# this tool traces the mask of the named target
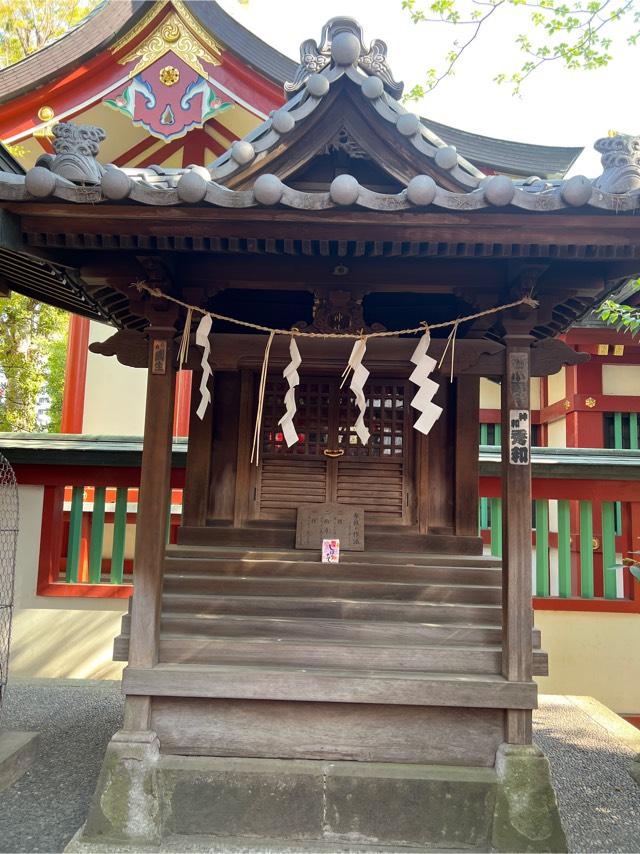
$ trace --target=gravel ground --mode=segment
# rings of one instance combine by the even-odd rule
[[[32,682],[14,681],[8,689],[2,720],[3,727],[38,730],[41,738],[39,754],[35,765],[14,786],[0,794],[0,852],[60,852],[84,821],[107,742],[120,725],[123,705],[118,683],[40,680]],[[640,852],[640,789],[626,771],[634,751],[568,697],[541,697],[541,707],[535,716],[535,739],[550,759],[565,829],[573,852]]]

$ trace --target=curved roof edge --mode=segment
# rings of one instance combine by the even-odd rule
[[[113,2],[108,1],[98,7],[81,23],[62,37],[18,62],[0,71],[0,103],[4,103],[61,76],[67,71],[88,59],[98,51],[106,47],[142,16],[151,7],[147,0],[120,0]]]

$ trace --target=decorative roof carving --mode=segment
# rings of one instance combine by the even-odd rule
[[[300,53],[301,59],[293,81],[284,83],[285,92],[290,95],[298,92],[310,75],[320,73],[332,63],[339,66],[356,65],[367,74],[381,79],[387,92],[394,98],[400,98],[404,87],[404,83],[395,81],[387,62],[387,45],[383,40],[376,39],[367,47],[363,41],[362,27],[354,19],[346,17],[336,17],[327,22],[323,27],[319,46],[314,39],[305,40],[301,46]]]
[[[356,159],[366,159],[368,156],[364,150],[345,128],[341,128],[329,142],[325,146],[322,152],[324,154],[329,154],[340,151],[345,153],[350,157]]]
[[[96,160],[99,150],[99,145],[107,137],[104,129],[90,125],[77,125],[70,122],[57,124],[52,128],[53,138],[52,144],[56,156],[46,159],[50,169],[53,173],[77,184],[100,184],[104,169]]]
[[[207,77],[207,73],[200,60],[215,66],[220,64],[220,50],[214,42],[211,50],[205,49],[175,12],[171,12],[155,29],[147,39],[118,61],[124,65],[138,59],[137,63],[128,75],[133,78],[169,52],[173,53],[180,58],[198,74]]]
[[[299,329],[309,332],[331,333],[342,332],[349,332],[353,333],[361,331],[365,334],[378,331],[385,331],[385,327],[379,323],[375,323],[370,326],[365,323],[362,302],[362,298],[354,298],[350,291],[334,290],[327,293],[314,292],[313,321],[310,325],[303,321],[296,324]]]
[[[616,194],[632,192],[640,189],[640,137],[624,134],[617,134],[597,140],[594,147],[602,155],[601,160],[603,168],[603,173],[594,183],[595,187],[609,193]]]

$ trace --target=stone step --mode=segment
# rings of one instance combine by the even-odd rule
[[[232,557],[207,557],[173,556],[168,554],[165,563],[165,577],[178,573],[182,573],[224,576],[283,578],[306,578],[335,580],[399,581],[444,584],[474,584],[500,586],[502,581],[502,570],[496,566],[480,566],[403,563],[399,564],[375,562],[342,562],[338,564],[324,564],[318,561],[295,559],[270,559],[266,557],[259,559]]]
[[[356,599],[321,597],[310,599],[303,596],[259,596],[243,595],[209,596],[182,594],[167,592],[162,597],[162,613],[187,613],[194,616],[211,615],[263,616],[276,618],[295,617],[319,618],[338,620],[367,620],[402,622],[416,622],[433,624],[462,623],[500,626],[502,606],[494,604],[459,603],[449,602],[401,602],[389,600]]]
[[[250,576],[232,577],[189,572],[177,572],[171,569],[165,573],[164,594],[186,594],[202,596],[303,597],[316,601],[329,597],[336,599],[388,601],[419,603],[441,603],[488,604],[499,605],[501,601],[501,587],[475,584],[431,583],[413,583],[405,581],[358,580],[339,578],[261,577],[255,578]]]
[[[267,637],[247,638],[219,637],[215,638],[172,635],[161,635],[159,661],[169,663],[240,664],[284,665],[298,667],[336,667],[348,669],[407,670],[434,672],[442,671],[497,674],[501,672],[502,655],[500,646],[454,646],[358,644],[336,641],[275,639]],[[128,660],[128,637],[121,635],[114,644],[114,657],[118,660]],[[537,650],[534,654],[534,675],[546,675],[547,654]]]

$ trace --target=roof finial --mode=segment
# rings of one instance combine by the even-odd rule
[[[394,80],[387,62],[387,45],[383,40],[375,39],[367,48],[363,42],[362,27],[354,19],[346,17],[336,17],[327,22],[322,29],[319,48],[315,40],[311,39],[303,41],[300,51],[301,60],[293,81],[285,83],[285,92],[290,95],[298,91],[310,75],[319,73],[332,64],[342,66],[356,65],[367,74],[381,79],[385,88],[393,98],[400,99],[405,84]]]
[[[615,194],[631,192],[640,189],[640,137],[626,134],[611,134],[596,141],[594,148],[602,155],[601,160],[603,168],[603,174],[593,182],[595,187],[603,191]]]

